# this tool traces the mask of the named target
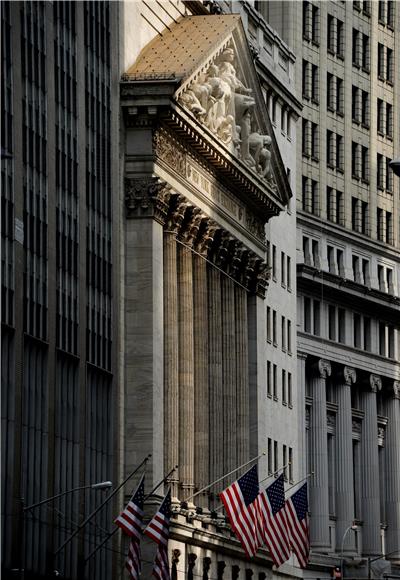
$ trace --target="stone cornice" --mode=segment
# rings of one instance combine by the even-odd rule
[[[375,313],[379,316],[386,317],[394,322],[393,315],[396,318],[395,312],[399,313],[400,298],[396,296],[382,292],[376,289],[366,287],[351,280],[326,272],[305,264],[297,264],[297,282],[299,290],[305,290],[320,293],[323,284],[324,294],[327,299],[331,299],[348,307],[353,307],[357,310],[369,311],[373,308]],[[400,323],[400,314],[397,314],[398,320]]]

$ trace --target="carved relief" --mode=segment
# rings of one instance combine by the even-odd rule
[[[156,177],[144,177],[140,178],[125,178],[125,201],[127,213],[127,217],[152,217],[161,224],[164,224],[168,211],[170,196],[170,187],[163,181]]]
[[[380,425],[378,425],[378,441],[380,445],[384,445],[385,437],[385,427]]]
[[[171,135],[167,134],[162,131],[157,131],[153,137],[153,144],[155,155],[161,159],[183,176],[186,176],[186,156],[184,152],[173,139]]]
[[[393,386],[393,395],[395,399],[400,399],[400,382],[398,381],[394,381]]]
[[[209,557],[204,557],[203,560],[203,580],[208,580],[209,576],[208,576],[211,566],[211,558]]]
[[[352,422],[352,432],[357,434],[361,434],[361,422],[353,419]]]
[[[209,67],[206,73],[200,76],[185,89],[178,97],[178,102],[187,109],[223,143],[271,186],[276,187],[271,170],[271,153],[269,149],[271,142],[271,137],[260,132],[255,119],[254,110],[256,102],[251,88],[246,87],[238,75],[235,65],[235,52],[232,46],[228,46],[214,61]]]
[[[331,375],[331,366],[330,362],[324,359],[320,359],[318,362],[318,370],[321,378],[325,378],[325,379]]]
[[[379,390],[383,389],[382,388],[382,382],[381,377],[377,376],[379,375],[371,374],[370,377],[370,384],[371,390],[375,393]]]
[[[345,366],[343,370],[344,380],[346,385],[350,385],[355,383],[356,381],[356,372],[354,368]]]

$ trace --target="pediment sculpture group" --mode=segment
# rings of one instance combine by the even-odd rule
[[[246,87],[239,78],[234,64],[235,58],[235,53],[232,47],[228,45],[209,67],[206,73],[202,75],[185,90],[178,99],[181,105],[185,107],[221,141],[226,145],[251,168],[264,178],[273,186],[274,182],[271,170],[271,136],[260,133],[257,129],[254,113],[256,102],[252,94],[252,89]]]

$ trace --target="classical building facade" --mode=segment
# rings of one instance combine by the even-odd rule
[[[124,282],[122,309],[125,321],[123,345],[125,468],[127,472],[149,452],[153,453],[149,472],[155,485],[174,465],[179,465],[171,479],[174,506],[169,553],[174,577],[233,578],[264,578],[274,576],[269,552],[261,549],[254,560],[246,560],[224,517],[217,494],[236,478],[234,473],[200,495],[191,496],[211,482],[265,451],[259,462],[260,479],[265,487],[273,473],[284,468],[289,487],[300,478],[298,403],[296,385],[296,346],[295,205],[292,201],[290,183],[295,184],[296,136],[295,124],[301,108],[294,95],[294,55],[249,3],[234,4],[164,2],[162,12],[151,2],[125,3],[125,25],[135,22],[141,36],[125,36],[121,93],[124,129],[124,258],[121,278]],[[154,547],[144,545],[144,577],[150,576]],[[280,574],[293,575],[294,560],[280,569]]]
[[[397,2],[282,2],[256,3],[258,8],[296,54],[297,94],[302,96],[303,110],[298,142],[297,209],[298,360],[298,397],[304,397],[306,428],[302,443],[308,458],[303,472],[315,472],[310,480],[312,561],[334,565],[343,550],[348,566],[355,565],[347,575],[367,574],[366,558],[374,559],[386,554],[392,566],[398,565],[400,558],[400,515],[399,290],[399,181],[389,168],[389,160],[399,157],[399,70],[400,11]],[[371,565],[383,569],[385,564],[381,558]],[[347,531],[354,521],[357,530]]]

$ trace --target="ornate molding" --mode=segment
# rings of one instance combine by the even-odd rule
[[[181,195],[173,196],[172,205],[171,203],[166,221],[166,229],[168,233],[177,234],[180,229],[185,216],[186,211],[189,205],[185,198]]]
[[[400,399],[400,381],[394,381],[393,384],[393,397],[396,399]]]
[[[350,386],[350,385],[355,383],[356,381],[356,371],[353,367],[344,366],[343,371],[344,381],[346,385]]]
[[[165,222],[168,212],[169,202],[171,194],[169,185],[165,182],[157,177],[151,176],[145,177],[125,178],[125,201],[127,216],[129,218],[148,218],[152,217],[158,222],[163,225]]]
[[[371,374],[369,378],[369,382],[371,390],[376,394],[379,389],[379,392],[382,388],[382,380],[380,376],[373,374]]]
[[[161,130],[156,130],[153,135],[153,147],[156,156],[166,162],[171,167],[176,170],[176,172],[185,177],[186,175],[186,154],[183,149],[174,139],[171,134]]]

